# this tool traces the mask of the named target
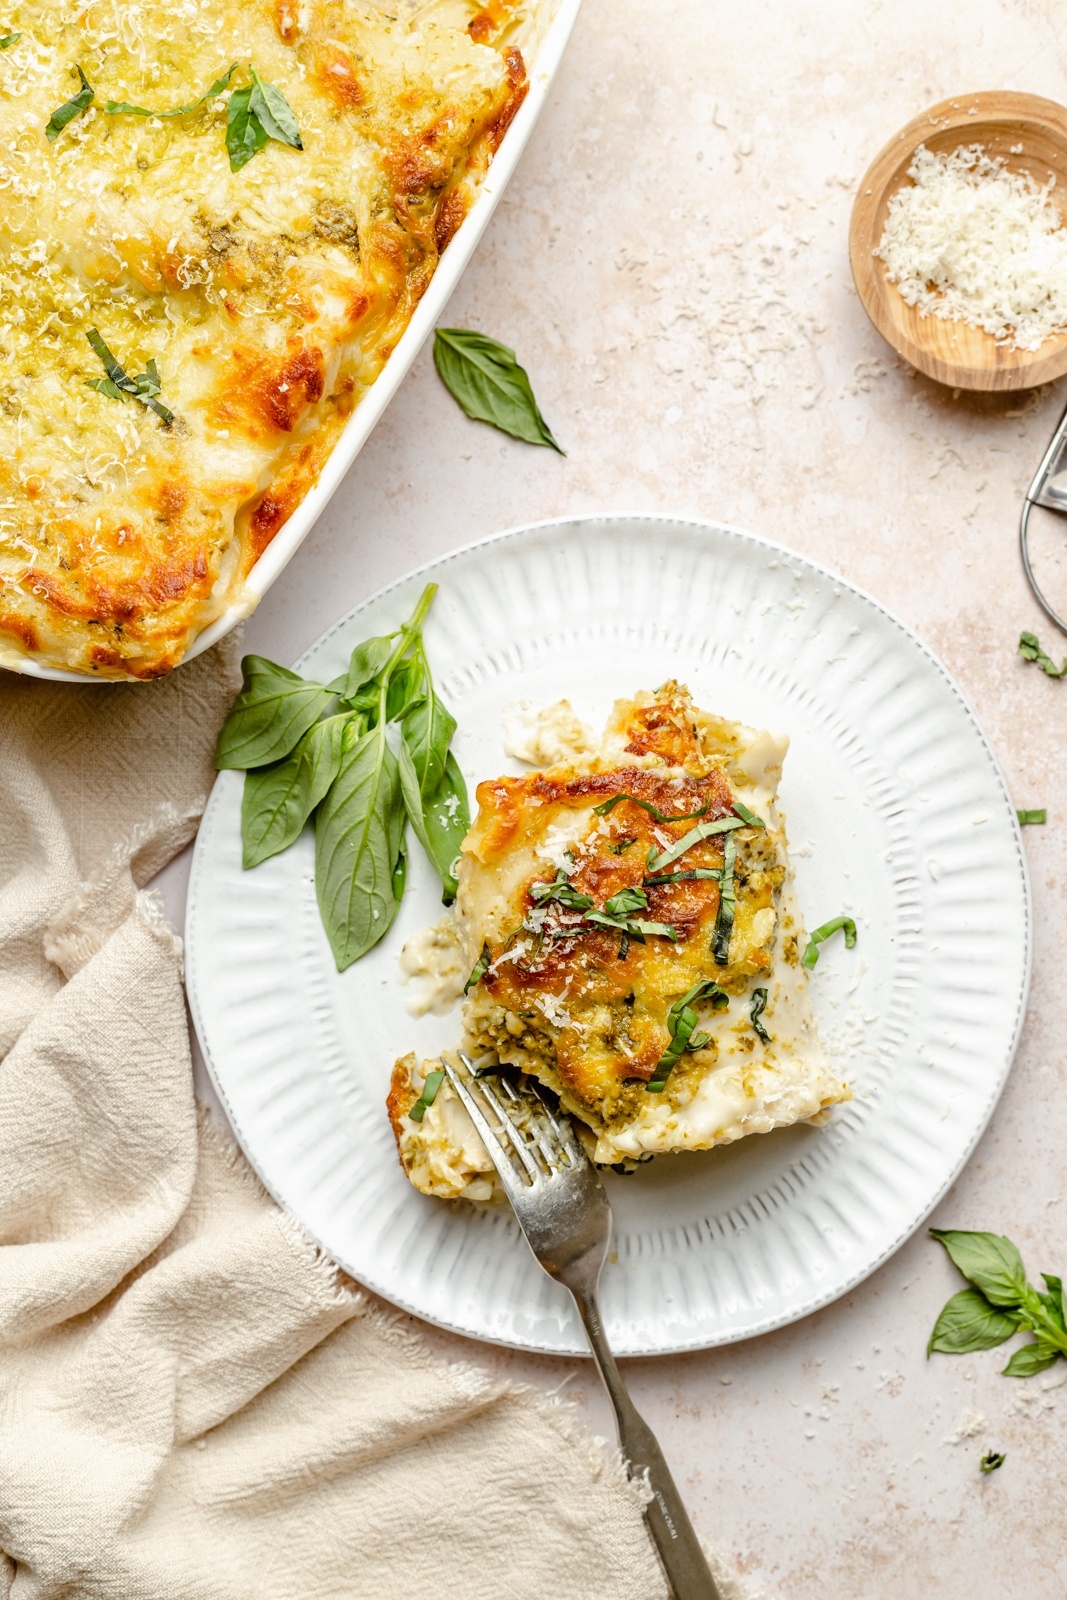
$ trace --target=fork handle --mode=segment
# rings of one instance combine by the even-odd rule
[[[645,1508],[644,1515],[675,1600],[723,1600],[670,1471],[653,1432],[633,1405],[603,1330],[595,1293],[572,1291],[590,1343],[591,1351],[615,1413],[620,1447],[629,1464],[632,1477],[640,1477],[647,1471],[653,1497]]]

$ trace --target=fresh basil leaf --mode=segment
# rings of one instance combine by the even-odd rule
[[[168,119],[186,115],[198,109],[210,99],[219,97],[229,86],[230,81],[239,63],[235,63],[219,78],[194,102],[165,111],[152,110],[124,102],[107,101],[104,108],[107,115],[130,115]]]
[[[1018,1249],[1006,1238],[989,1232],[956,1230],[943,1230],[932,1228],[930,1234],[942,1243],[956,1268],[996,1306],[1016,1306],[1024,1299],[1028,1286],[1024,1267]]]
[[[438,328],[435,333],[434,358],[436,368],[445,386],[470,418],[486,422],[512,436],[535,445],[547,446],[564,455],[538,408],[527,373],[518,362],[513,350],[490,337],[474,331],[454,328]]]
[[[640,888],[628,886],[615,893],[605,902],[604,911],[611,917],[625,917],[635,911],[647,908],[648,904],[647,894]]]
[[[6,50],[15,44],[22,36],[21,31],[15,31],[0,38],[0,50]]]
[[[713,821],[700,823],[672,845],[651,857],[647,864],[648,873],[658,873],[670,866],[692,847],[710,837],[727,834],[748,825],[747,821],[738,817],[726,817]]]
[[[702,1048],[708,1041],[709,1035],[695,1032],[699,1016],[691,1007],[702,999],[710,1003],[717,1011],[729,1006],[729,997],[714,980],[706,979],[695,984],[673,1004],[668,1013],[667,1022],[670,1039],[668,1046],[645,1086],[647,1092],[655,1093],[662,1092],[673,1068],[686,1051]]]
[[[483,943],[482,951],[480,956],[464,986],[463,993],[465,995],[480,982],[488,970],[491,963],[491,953],[488,943]]]
[[[53,111],[45,129],[46,138],[51,144],[68,124],[87,110],[94,99],[95,92],[88,82],[79,64],[74,64],[82,86],[77,94]]]
[[[311,726],[318,721],[333,699],[330,690],[260,656],[248,655],[242,661],[243,687],[220,732],[216,750],[215,764],[217,769],[251,769],[271,764],[288,756]]]
[[[1044,825],[1047,821],[1047,811],[1044,807],[1039,809],[1017,809],[1017,818],[1020,825]]]
[[[108,375],[106,379],[86,380],[88,386],[114,399],[133,398],[154,412],[168,429],[174,420],[174,414],[154,397],[160,393],[159,376],[155,361],[151,358],[146,362],[146,373],[131,377],[120,364],[95,327],[87,331],[88,341],[104,366]]]
[[[1015,1377],[1027,1377],[1035,1375],[1052,1365],[1059,1359],[1060,1353],[1057,1349],[1039,1340],[1024,1345],[1013,1353],[1006,1367],[1002,1370],[1002,1374]]]
[[[369,731],[343,752],[340,770],[318,810],[316,821],[316,889],[321,916],[339,972],[345,969],[382,939],[396,915],[397,903],[393,890],[393,876],[401,844],[404,816],[398,760],[386,739],[384,726]]]
[[[773,1041],[761,1019],[766,1007],[768,999],[768,991],[766,987],[757,987],[752,992],[750,1011],[750,1020],[752,1028],[763,1042],[769,1044]]]
[[[429,842],[428,852],[442,880],[443,902],[450,905],[459,888],[456,875],[463,840],[470,828],[470,811],[466,784],[455,757],[450,751],[446,758],[444,775],[436,792],[424,805],[425,828]]]
[[[348,670],[344,676],[335,681],[336,692],[347,701],[353,700],[359,691],[376,680],[388,661],[393,651],[396,639],[395,635],[370,637],[356,645],[351,654]]]
[[[766,828],[766,823],[741,802],[734,800],[733,810],[747,825],[759,828]]]
[[[644,887],[659,887],[682,881],[698,880],[721,880],[722,872],[720,868],[699,868],[695,869],[682,870],[653,877],[647,877],[643,879]]]
[[[628,801],[642,809],[660,823],[667,823],[691,820],[705,816],[713,803],[711,798],[701,807],[689,813],[677,814],[665,813],[653,804],[628,793],[619,793],[593,807],[593,814],[606,817],[621,801]]]
[[[1026,661],[1036,663],[1049,677],[1060,678],[1067,674],[1067,659],[1065,659],[1061,667],[1057,668],[1054,662],[1043,650],[1036,636],[1030,632],[1023,632],[1020,637],[1018,652]]]
[[[281,91],[275,86],[260,79],[255,68],[251,65],[250,70],[253,82],[249,104],[249,111],[259,122],[269,138],[299,150],[303,149],[299,128],[292,110]]]
[[[1061,1329],[1067,1330],[1063,1302],[1063,1286],[1061,1278],[1054,1275],[1042,1274],[1048,1293],[1043,1297],[1049,1304],[1050,1312]]]
[[[408,1116],[412,1121],[421,1122],[425,1115],[426,1110],[433,1105],[445,1076],[444,1070],[436,1069],[427,1074],[421,1094],[409,1110]]]
[[[304,734],[290,755],[279,762],[246,773],[242,805],[243,866],[248,869],[288,848],[296,840],[315,807],[319,804],[340,770],[344,729],[350,719],[342,714],[318,722]]]
[[[407,868],[407,856],[405,850],[401,848],[395,861],[391,880],[392,891],[397,904],[401,902],[406,884]]]
[[[720,897],[712,943],[713,958],[718,965],[724,966],[729,964],[729,954],[736,908],[735,868],[736,858],[736,836],[731,832],[724,839],[724,855],[720,888]]]
[[[386,720],[399,721],[424,700],[426,692],[425,674],[420,660],[414,657],[395,668],[389,678],[386,702]]]
[[[402,718],[400,725],[403,740],[411,754],[420,789],[424,797],[434,794],[440,785],[450,743],[456,729],[455,719],[433,691],[432,685],[428,685],[425,697],[415,703]]]
[[[934,1352],[961,1354],[993,1348],[1007,1340],[1019,1329],[1018,1315],[995,1308],[978,1289],[968,1288],[952,1296],[939,1315],[928,1343],[927,1354]]]
[[[397,751],[402,793],[405,809],[420,843],[441,877],[446,905],[455,898],[456,886],[454,866],[459,847],[451,821],[462,810],[458,798],[450,791],[436,795],[428,808],[424,800],[410,751],[401,738]],[[467,829],[465,824],[458,836],[459,843]]]
[[[985,1474],[1001,1467],[1006,1459],[1005,1453],[989,1451],[979,1461],[980,1470]]]
[[[848,916],[842,915],[827,922],[811,931],[808,936],[808,942],[801,960],[801,966],[807,970],[813,969],[819,958],[818,946],[840,929],[844,931],[846,948],[852,949],[857,944],[857,931],[855,921]]]
[[[237,172],[267,144],[268,135],[258,118],[250,109],[253,85],[237,88],[231,93],[227,108],[226,148],[229,156],[231,171]]]

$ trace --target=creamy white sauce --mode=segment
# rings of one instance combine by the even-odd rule
[[[505,753],[515,759],[536,767],[546,767],[588,756],[593,750],[595,741],[590,729],[579,719],[568,700],[562,699],[551,704],[539,706],[527,699],[509,703],[502,712]]]
[[[398,959],[403,983],[411,985],[412,993],[405,1003],[408,1013],[416,1017],[431,1013],[439,1015],[447,1013],[461,996],[470,968],[465,958],[454,912],[448,911],[435,923],[414,934],[405,942]]]

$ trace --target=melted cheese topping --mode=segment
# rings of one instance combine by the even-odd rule
[[[501,778],[478,785],[479,814],[464,844],[456,909],[469,969],[487,948],[490,964],[464,1004],[465,1048],[519,1068],[551,1089],[588,1130],[592,1154],[599,1163],[627,1163],[663,1152],[703,1149],[813,1117],[850,1094],[825,1061],[811,1013],[807,973],[799,966],[800,920],[775,796],[788,741],[701,713],[677,684],[617,705],[597,756],[519,778]],[[713,876],[651,885],[647,857],[668,850],[695,828],[695,819],[662,822],[636,803],[639,799],[671,817],[702,810],[701,822],[731,817],[739,801],[767,824],[734,829],[736,915],[723,964],[713,954],[721,885]],[[587,896],[598,911],[623,888],[643,889],[649,904],[637,914],[674,931],[677,938],[649,932],[644,943],[583,922],[584,911],[544,897],[540,889],[562,872],[570,895]],[[697,1001],[701,1047],[681,1054],[661,1093],[646,1088],[671,1040],[669,1009],[687,990],[709,979],[729,997],[724,1010]],[[691,844],[665,871],[723,870],[724,834]],[[765,1042],[752,1025],[753,995],[766,989]],[[412,1069],[403,1061],[394,1072],[394,1095],[400,1092]],[[594,807],[618,794],[628,796],[603,815]]]
[[[347,417],[382,368],[404,328],[526,88],[516,5],[434,4],[393,16],[367,0],[18,0],[4,12],[4,31],[22,34],[0,57],[0,666],[26,657],[107,677],[157,677],[179,661],[194,636],[235,599],[254,605],[247,572],[314,482]],[[231,89],[250,82],[249,63],[284,94],[299,124],[303,151],[272,141],[234,174],[226,151],[226,94],[179,118],[107,115],[107,100],[166,110],[195,100],[235,62]],[[130,376],[155,359],[171,427],[135,401],[110,398],[87,385],[105,374],[85,335],[94,327]],[[96,91],[91,106],[48,143],[47,119],[79,89],[76,63]]]

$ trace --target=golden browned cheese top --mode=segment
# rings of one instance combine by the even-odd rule
[[[527,86],[522,56],[506,40],[507,5],[457,7],[470,20],[410,25],[365,0],[94,0],[17,0],[4,11],[0,32],[21,34],[0,59],[0,666],[27,657],[101,676],[151,678],[171,669],[197,633],[241,593],[248,571],[310,489],[347,418],[396,345]],[[303,150],[272,140],[239,171],[231,171],[226,145],[227,94],[251,82],[250,67],[283,93],[297,119]],[[86,335],[95,328],[131,377],[155,361],[170,427],[135,399],[117,399],[89,386],[106,374]],[[230,89],[189,113],[166,118],[107,113],[107,101],[165,111],[193,102],[235,63]],[[79,91],[78,65],[95,93],[90,105],[50,142],[44,132],[51,114]]]

